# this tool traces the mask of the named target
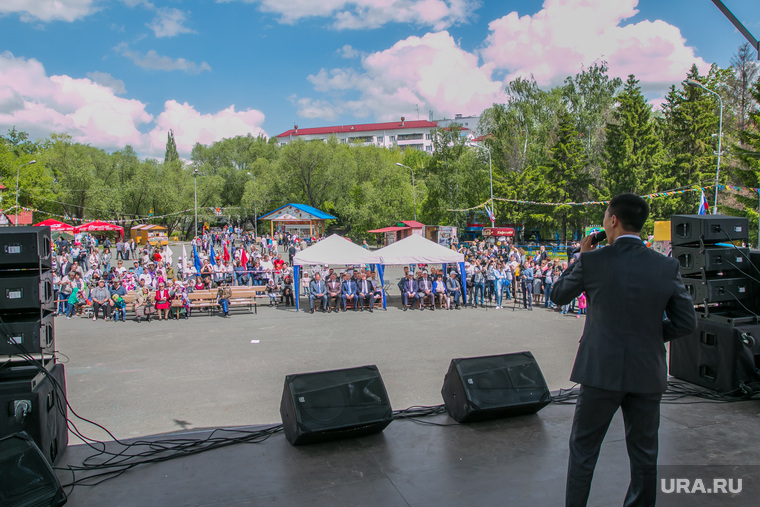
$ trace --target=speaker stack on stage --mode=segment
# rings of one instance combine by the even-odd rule
[[[748,243],[748,222],[747,218],[718,215],[674,215],[671,220],[671,241],[673,257],[678,260],[681,277],[694,302],[698,320],[698,328],[693,334],[671,341],[669,373],[675,377],[721,393],[739,396],[751,395],[760,385],[760,305],[757,298],[760,293],[757,281],[760,277],[760,257],[741,244]]]
[[[15,450],[24,447],[17,438],[4,438],[26,432],[51,466],[62,455],[68,443],[68,432],[66,420],[64,365],[56,362],[53,352],[55,347],[54,328],[53,254],[50,227],[0,227],[0,362],[0,440]],[[0,445],[0,475],[12,473],[13,460],[9,458],[7,449]]]

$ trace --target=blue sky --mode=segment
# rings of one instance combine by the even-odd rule
[[[679,83],[693,62],[705,71],[712,62],[725,67],[744,39],[710,0],[525,0],[521,1],[433,0],[295,0],[158,1],[126,0],[3,0],[0,4],[0,132],[15,126],[37,138],[64,131],[78,141],[112,151],[130,144],[143,156],[162,157],[168,129],[173,129],[181,155],[187,158],[193,145],[249,133],[274,136],[296,125],[307,127],[392,120],[401,116],[426,118],[432,109],[435,118],[477,114],[494,102],[504,101],[503,86],[514,77],[533,74],[542,86],[552,86],[596,61],[607,60],[613,75],[635,74],[654,105],[670,85]],[[760,37],[760,11],[755,0],[725,0],[726,4],[756,37]]]

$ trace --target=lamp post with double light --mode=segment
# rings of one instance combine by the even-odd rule
[[[254,237],[256,237],[257,233],[257,212],[256,201],[254,197]],[[255,187],[255,176],[251,172],[247,172],[247,175],[252,177],[252,180]]]
[[[714,209],[713,214],[718,214],[718,191],[721,155],[722,147],[722,128],[723,104],[721,96],[716,92],[706,87],[701,83],[692,79],[686,79],[685,83],[689,86],[700,88],[714,95],[718,98],[720,109],[719,129],[718,138],[717,165],[716,169],[715,182]]]
[[[14,226],[18,226],[19,214],[18,200],[19,198],[19,183],[20,169],[25,166],[34,164],[38,161],[32,160],[18,166],[17,171],[16,189],[15,198],[15,222]]]
[[[417,216],[416,197],[415,186],[414,175],[414,171],[412,168],[400,163],[396,163],[396,165],[410,170],[411,172],[413,189],[413,193],[414,215],[414,220],[417,221]]]
[[[194,238],[198,238],[197,219],[197,182],[198,170],[196,167],[193,174],[194,178]]]

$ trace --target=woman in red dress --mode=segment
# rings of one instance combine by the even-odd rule
[[[158,317],[158,320],[168,319],[168,315],[170,306],[170,293],[165,287],[165,283],[159,283],[158,288],[155,293],[154,299]]]

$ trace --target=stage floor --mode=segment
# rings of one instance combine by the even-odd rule
[[[397,420],[377,435],[298,447],[291,446],[281,432],[258,444],[239,444],[157,464],[141,466],[95,487],[77,486],[69,498],[69,506],[303,506],[553,506],[563,505],[568,441],[574,405],[551,404],[535,415],[462,425],[443,415],[423,418],[424,424],[410,420]],[[759,405],[757,400],[734,403],[706,403],[696,398],[683,398],[680,403],[663,404],[660,435],[660,465],[760,465],[760,446],[757,442]],[[618,412],[604,442],[591,493],[590,506],[621,506],[628,483],[628,464],[621,417]],[[752,484],[745,478],[744,493],[740,495],[658,495],[658,505],[760,505],[756,475]],[[79,463],[94,451],[73,440],[59,466]],[[197,430],[191,432],[154,435],[143,440],[205,438],[210,430]],[[58,471],[62,483],[71,482],[71,472]]]

